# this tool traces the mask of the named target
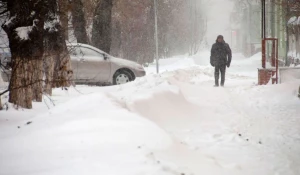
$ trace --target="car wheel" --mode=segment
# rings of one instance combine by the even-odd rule
[[[118,85],[127,83],[134,80],[133,76],[132,75],[129,71],[125,70],[120,70],[115,73],[113,81],[114,85]]]

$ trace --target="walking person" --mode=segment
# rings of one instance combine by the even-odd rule
[[[219,87],[219,76],[221,72],[221,86],[224,86],[225,81],[226,65],[229,69],[231,63],[232,55],[232,53],[230,47],[224,40],[223,36],[221,35],[220,34],[217,38],[216,43],[214,43],[211,50],[210,63],[214,68],[215,66],[215,87]]]

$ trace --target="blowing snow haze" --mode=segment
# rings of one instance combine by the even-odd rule
[[[215,42],[216,38],[220,34],[224,36],[225,42],[230,43],[231,36],[230,31],[231,33],[230,24],[230,16],[233,9],[233,2],[229,0],[212,0],[207,2],[205,5],[206,12],[208,23],[207,28],[208,26],[206,37],[207,35],[207,40],[209,44],[210,45],[211,45]]]
[[[300,0],[266,0],[266,20],[262,20],[264,8],[263,0],[68,0],[0,0],[0,175],[183,175],[300,175],[300,30]],[[299,2],[293,9],[293,16],[283,15],[286,9],[276,2]],[[266,21],[266,36],[271,37],[269,43],[262,44],[261,21]]]

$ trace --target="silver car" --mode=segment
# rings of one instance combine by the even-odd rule
[[[127,60],[114,57],[92,46],[84,44],[72,43],[67,45],[70,54],[74,80],[75,84],[86,84],[109,85],[114,85],[123,84],[135,80],[136,77],[140,77],[145,76],[146,73],[142,65],[132,61]],[[1,72],[2,79],[5,81],[9,81],[9,77],[10,71],[6,70]]]

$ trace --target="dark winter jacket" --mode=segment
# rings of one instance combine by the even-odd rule
[[[211,53],[210,62],[212,66],[221,65],[227,65],[229,67],[231,63],[232,55],[232,53],[230,48],[228,44],[224,41],[220,43],[217,40],[216,43],[212,45]]]

